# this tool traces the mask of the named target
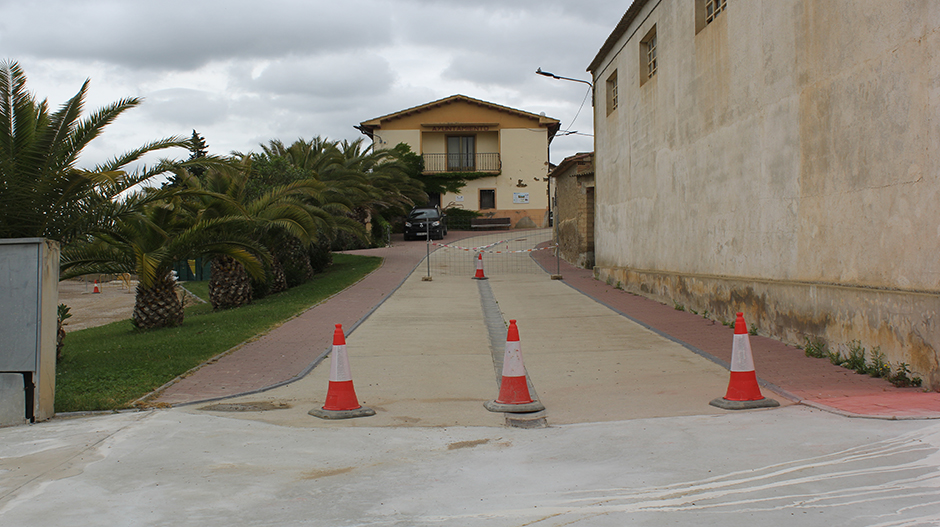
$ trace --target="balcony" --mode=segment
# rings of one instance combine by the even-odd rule
[[[457,172],[491,172],[496,173],[500,172],[501,168],[500,153],[454,154],[448,154],[444,153],[434,154],[425,153],[423,156],[425,168],[424,169],[425,173]]]

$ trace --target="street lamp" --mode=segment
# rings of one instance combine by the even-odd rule
[[[594,87],[593,83],[589,82],[589,81],[560,76],[554,74],[549,72],[544,71],[539,67],[535,73],[544,76],[554,78],[554,79],[565,80],[587,84],[589,86],[593,89]]]
[[[554,202],[554,198],[551,193],[551,177],[549,177],[549,196],[550,212],[556,245],[555,251],[556,257],[556,274],[551,276],[552,280],[562,279],[560,272],[560,237],[558,231],[558,220],[556,212],[556,205]],[[584,80],[560,76],[554,74],[550,72],[544,71],[539,67],[535,73],[544,76],[560,80],[564,80],[586,84],[591,88],[592,102],[592,108],[594,105],[594,86],[591,82]],[[556,194],[557,192],[557,183],[556,185]]]

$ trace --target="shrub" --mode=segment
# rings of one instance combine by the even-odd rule
[[[876,346],[871,351],[871,364],[868,368],[868,372],[870,376],[878,378],[883,377],[888,379],[891,375],[891,370],[890,365],[885,362],[885,355],[880,351],[880,346]]]
[[[446,225],[449,230],[471,230],[470,223],[472,218],[481,216],[480,212],[458,208],[448,208],[443,211],[446,215]]]
[[[804,352],[807,357],[820,358],[825,358],[830,356],[826,343],[820,339],[815,337],[811,339],[808,337],[805,338]]]
[[[311,245],[309,249],[310,263],[314,273],[319,274],[324,272],[332,263],[333,259],[333,255],[330,249],[330,244],[328,240],[322,240],[317,243]]]
[[[841,366],[847,361],[844,357],[842,357],[839,351],[827,351],[827,355],[832,365]]]
[[[844,365],[847,368],[853,370],[857,373],[862,374],[868,374],[868,366],[866,362],[866,348],[862,346],[860,342],[856,340],[854,340],[849,343],[849,352]]]
[[[910,386],[919,387],[922,383],[922,379],[919,377],[911,377],[910,373],[909,365],[905,363],[899,363],[895,374],[888,380],[897,387],[912,387]]]

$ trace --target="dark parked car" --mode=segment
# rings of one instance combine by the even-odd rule
[[[442,239],[447,233],[447,227],[445,221],[446,215],[442,213],[439,207],[434,206],[432,207],[417,207],[412,210],[407,217],[404,223],[404,239],[408,240],[424,238],[430,234],[431,239]]]

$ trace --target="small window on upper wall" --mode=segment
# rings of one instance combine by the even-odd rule
[[[656,26],[654,25],[640,42],[640,55],[639,59],[640,67],[640,84],[641,86],[655,75],[657,71],[657,37]]]
[[[705,19],[706,25],[715,20],[721,12],[727,8],[727,0],[705,0]]]
[[[723,13],[727,10],[727,0],[695,0],[696,34],[713,22]]]
[[[608,78],[606,82],[607,92],[606,91],[607,109],[607,114],[610,114],[617,109],[618,103],[618,84],[617,71],[615,70]]]

